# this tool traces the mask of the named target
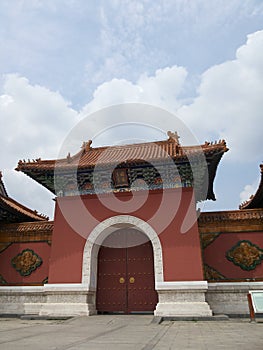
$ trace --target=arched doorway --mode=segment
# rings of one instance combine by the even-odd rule
[[[144,233],[148,238],[152,246],[154,258],[154,271],[155,285],[164,281],[163,274],[163,262],[161,242],[160,241],[157,233],[147,222],[137,217],[129,215],[117,215],[108,218],[98,224],[89,235],[86,242],[83,253],[82,268],[82,285],[89,293],[89,299],[88,303],[89,307],[89,314],[94,314],[97,312],[96,307],[97,271],[98,263],[98,253],[103,241],[112,233],[116,231],[116,226],[120,226],[128,228],[133,227]]]
[[[97,312],[114,312],[123,313],[154,312],[158,300],[158,296],[155,287],[153,249],[152,244],[148,237],[137,229],[132,227],[126,227],[124,228],[119,228],[104,239],[98,253],[96,306]]]

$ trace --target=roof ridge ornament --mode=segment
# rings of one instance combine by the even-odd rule
[[[173,132],[169,131],[167,131],[168,141],[169,142],[173,143],[175,147],[174,146],[175,155],[178,156],[180,155],[181,156],[183,155],[183,151],[179,141],[180,136],[178,135],[177,131]]]
[[[205,141],[204,145],[205,147],[212,146],[223,146],[225,147],[225,151],[228,151],[228,148],[226,146],[226,141],[223,139],[218,139],[220,140],[210,141]]]
[[[87,142],[84,141],[81,147],[81,148],[83,151],[85,153],[91,150],[92,149],[91,144],[92,144],[92,140],[88,140]]]
[[[179,139],[180,137],[177,132],[178,131],[173,132],[171,131],[167,131],[167,136],[169,137],[168,140],[169,141],[175,142],[178,145],[180,145]]]
[[[69,151],[68,154],[66,158],[67,158],[67,163],[70,163],[71,161],[71,155]]]

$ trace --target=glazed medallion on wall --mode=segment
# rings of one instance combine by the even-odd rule
[[[18,271],[21,276],[28,276],[39,267],[42,263],[43,262],[40,256],[37,255],[33,250],[29,249],[25,249],[19,254],[14,257],[11,262],[13,267]]]
[[[244,240],[240,241],[226,253],[226,255],[227,259],[244,270],[248,270],[247,271],[255,269],[257,265],[259,265],[263,259],[263,250],[261,249],[256,245],[247,240]]]

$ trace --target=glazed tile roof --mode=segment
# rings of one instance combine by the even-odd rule
[[[260,165],[261,175],[261,180],[259,184],[258,188],[255,194],[250,197],[249,200],[246,201],[239,206],[239,209],[248,209],[263,208],[263,164]]]
[[[2,179],[2,175],[1,174],[0,183],[0,222],[14,222],[31,221],[48,220],[46,219],[48,218],[43,215],[38,214],[37,211],[34,211],[28,208],[9,197],[3,183]]]
[[[92,141],[84,142],[79,153],[72,156],[69,154],[64,158],[56,160],[41,160],[40,158],[30,161],[20,160],[16,169],[17,171],[21,171],[48,189],[53,193],[56,194],[54,179],[59,177],[63,184],[63,176],[77,173],[93,171],[96,166],[103,167],[116,166],[120,167],[131,168],[135,166],[142,166],[155,165],[157,162],[165,165],[167,161],[172,161],[180,167],[187,167],[192,160],[196,160],[195,165],[200,164],[200,170],[204,159],[208,168],[209,176],[209,186],[206,199],[216,200],[213,190],[213,183],[216,173],[217,167],[223,155],[228,149],[224,140],[220,140],[214,143],[206,142],[202,145],[190,146],[181,146],[179,142],[179,137],[176,133],[168,132],[168,139],[161,141],[116,146],[100,147],[92,148]],[[205,176],[201,170],[202,175],[199,180],[199,187],[202,188],[202,182],[205,183]]]
[[[99,164],[102,165],[109,165],[123,162],[128,163],[136,163],[156,161],[162,161],[171,158],[178,161],[186,159],[192,155],[198,155],[201,151],[207,156],[220,152],[223,153],[228,150],[225,141],[221,139],[218,143],[214,143],[207,142],[200,146],[189,146],[181,147],[177,140],[170,136],[168,140],[162,141],[127,145],[92,148],[91,145],[91,141],[84,143],[80,152],[73,156],[68,155],[66,158],[57,160],[44,160],[38,159],[28,162],[20,160],[16,169],[16,170],[26,172],[30,170],[53,170],[56,166],[56,169],[67,169],[75,167],[82,168],[92,168]]]

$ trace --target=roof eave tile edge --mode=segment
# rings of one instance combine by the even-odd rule
[[[241,210],[252,209],[262,209],[260,208],[254,207],[253,204],[257,201],[258,197],[259,197],[263,197],[263,168],[263,164],[260,164],[259,167],[260,167],[261,179],[258,186],[257,190],[254,195],[251,195],[251,198],[244,202],[239,205],[239,209]],[[262,198],[262,202],[263,200],[263,198]]]
[[[3,178],[2,171],[0,171],[0,185],[2,188],[4,193],[2,193],[3,196],[8,197],[8,194],[3,181],[2,178]]]
[[[9,208],[10,208],[10,210],[21,215],[29,218],[30,219],[37,221],[46,221],[50,218],[49,217],[43,214],[39,213],[35,210],[33,210],[27,207],[10,197],[4,197],[0,195],[0,198],[3,197],[4,205]],[[23,212],[11,205],[9,204],[12,203],[14,203],[13,204],[19,208],[20,207],[23,211],[24,209],[25,213]],[[9,201],[11,203],[5,203],[7,202],[5,201]]]

